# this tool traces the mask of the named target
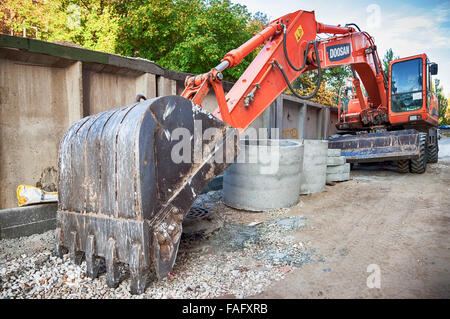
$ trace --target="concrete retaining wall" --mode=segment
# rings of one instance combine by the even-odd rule
[[[145,94],[148,98],[172,94],[179,94],[183,91],[185,77],[189,74],[165,69],[148,60],[127,57],[30,39],[0,34],[0,205],[0,209],[16,207],[16,187],[21,184],[36,185],[45,169],[57,167],[57,153],[61,138],[70,125],[85,116],[132,103],[138,93]],[[334,118],[334,111],[322,105],[282,94],[251,126],[255,128],[278,128],[280,138],[306,138],[320,139],[330,135],[328,119]],[[212,91],[205,99],[203,107],[211,112],[218,107]],[[227,93],[233,84],[229,82],[224,82],[224,89]]]
[[[333,135],[337,132],[335,125],[337,121],[337,109],[333,108],[307,100],[303,100],[290,95],[283,94],[276,99],[272,105],[271,127],[279,128],[279,137],[287,139],[325,139]]]

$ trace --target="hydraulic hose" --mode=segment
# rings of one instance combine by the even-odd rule
[[[360,33],[361,31],[361,30],[358,25],[357,25],[354,23],[349,23],[344,26],[346,27],[352,26],[356,27],[356,28]]]
[[[310,45],[313,44],[317,61],[318,69],[318,75],[317,82],[316,86],[314,90],[311,94],[305,96],[298,94],[292,86],[283,67],[279,63],[276,59],[273,63],[279,68],[282,73],[284,79],[292,94],[297,97],[303,99],[310,99],[316,96],[321,84],[322,80],[322,70],[321,68],[317,45],[317,41],[312,41],[308,43],[304,55],[304,59],[302,64],[300,68],[296,68],[291,62],[288,55],[286,44],[286,25],[283,24],[283,47],[285,56],[288,63],[290,67],[294,70],[299,72],[304,70],[306,65],[307,57]]]
[[[312,43],[313,42],[309,42],[307,45],[306,50],[304,54],[304,58],[302,66],[300,68],[296,68],[290,60],[288,55],[286,41],[286,25],[282,24],[283,30],[283,46],[284,54],[289,65],[293,70],[298,71],[302,71],[305,67],[306,65],[307,55],[309,48],[309,47]]]

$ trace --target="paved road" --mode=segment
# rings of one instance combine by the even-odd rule
[[[439,141],[439,153],[438,155],[440,159],[445,159],[445,161],[450,161],[450,138],[441,138]]]

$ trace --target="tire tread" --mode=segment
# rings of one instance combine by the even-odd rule
[[[419,157],[415,159],[411,159],[410,171],[413,173],[420,174],[424,173],[426,171],[427,157],[427,138],[428,138],[426,133],[420,133],[419,137],[420,139],[419,144],[420,152]]]

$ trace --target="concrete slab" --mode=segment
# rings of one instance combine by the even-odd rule
[[[45,204],[41,204],[15,208],[0,210],[0,239],[9,238],[14,238],[36,234],[45,232],[56,228],[56,217],[57,203],[49,203]]]
[[[328,166],[327,169],[327,176],[328,174],[332,174],[349,173],[350,171],[350,163],[345,163],[344,165],[332,166]]]
[[[350,172],[346,172],[348,173],[337,173],[327,174],[327,182],[339,182],[346,181],[350,179]]]
[[[341,156],[328,156],[327,162],[327,166],[335,166],[342,165],[346,163],[345,157]]]
[[[326,178],[327,157],[328,147],[328,142],[323,140],[317,140],[305,139],[304,142],[303,171],[301,175],[301,185],[300,194],[311,194],[321,192],[325,190]]]
[[[328,149],[328,156],[341,156],[341,149]]]

